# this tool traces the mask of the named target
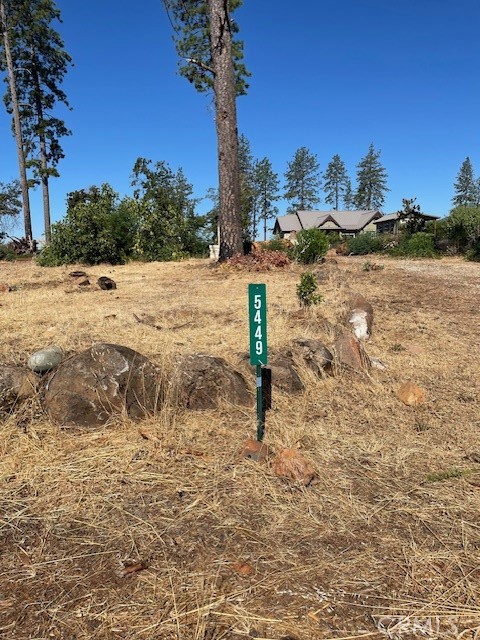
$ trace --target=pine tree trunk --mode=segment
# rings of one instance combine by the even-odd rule
[[[4,1],[0,0],[0,16],[3,35],[3,39],[9,87],[11,96],[14,126],[19,168],[19,173],[22,195],[24,219],[25,237],[33,251],[33,239],[29,195],[24,150],[22,133],[13,64],[11,53],[7,27],[7,22]]]
[[[232,44],[227,0],[208,0],[210,27],[210,42],[213,65],[218,156],[219,184],[219,201],[220,205],[219,218],[220,241],[219,262],[244,252],[243,251],[240,199],[236,99],[235,81],[232,54]]]
[[[49,194],[48,166],[47,161],[47,148],[45,134],[43,131],[43,109],[40,97],[40,83],[35,62],[32,66],[34,70],[33,75],[36,90],[35,95],[36,109],[38,122],[41,171],[42,194],[44,215],[44,227],[45,243],[48,244],[51,239],[50,203]],[[34,55],[32,51],[32,59],[34,59]]]

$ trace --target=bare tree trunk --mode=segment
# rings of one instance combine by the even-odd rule
[[[214,75],[219,181],[219,202],[220,206],[219,217],[220,241],[219,261],[223,261],[235,255],[243,253],[239,176],[237,119],[236,110],[236,96],[234,70],[232,56],[232,41],[227,0],[208,0],[211,49]]]
[[[36,89],[36,109],[39,132],[39,142],[41,166],[41,175],[44,221],[44,231],[46,244],[50,243],[51,237],[50,202],[49,193],[48,167],[47,160],[47,149],[45,135],[43,128],[43,109],[40,97],[40,83],[35,60],[32,66],[34,70],[33,77]],[[32,51],[32,59],[35,57]]]
[[[33,250],[33,239],[30,207],[28,186],[25,161],[23,141],[18,102],[12,57],[11,56],[10,43],[8,35],[7,21],[4,1],[0,0],[0,15],[7,70],[9,86],[11,96],[15,136],[16,140],[22,198],[24,216],[25,238]]]

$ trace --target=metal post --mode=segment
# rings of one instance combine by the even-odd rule
[[[262,366],[257,364],[256,371],[256,388],[257,410],[257,441],[262,442],[264,435],[265,417],[265,413],[263,408],[262,387]]]

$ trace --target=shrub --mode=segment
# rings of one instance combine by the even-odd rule
[[[467,253],[466,257],[468,261],[473,261],[480,262],[480,240],[477,240],[477,241]]]
[[[0,260],[4,260],[9,261],[14,260],[16,256],[14,250],[10,244],[1,243],[0,246]]]
[[[398,246],[391,251],[391,255],[411,257],[426,257],[431,258],[437,256],[435,249],[433,235],[423,232],[419,232],[412,235],[405,235],[401,240]]]
[[[312,264],[319,260],[327,251],[329,247],[329,241],[326,234],[318,229],[301,230],[297,235],[297,242],[294,253],[296,261],[306,264]]]
[[[373,233],[363,233],[349,239],[347,243],[347,253],[354,255],[363,255],[380,252],[384,249],[381,237]]]
[[[300,282],[297,286],[297,296],[301,306],[306,307],[317,304],[322,300],[321,294],[315,294],[318,284],[315,275],[311,272],[306,272],[301,275]]]

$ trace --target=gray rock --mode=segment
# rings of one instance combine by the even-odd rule
[[[225,400],[234,405],[253,406],[254,402],[254,396],[249,390],[244,377],[221,358],[202,354],[195,354],[186,357],[181,360],[173,377],[173,385],[176,397],[179,404],[189,409],[195,410],[216,409],[221,401]]]
[[[146,357],[131,349],[120,345],[99,343],[64,362],[56,371],[48,382],[43,401],[45,408],[53,420],[64,426],[73,425],[90,427],[102,425],[112,417],[121,414],[126,414],[133,419],[139,419],[155,412],[161,399],[160,372]]]
[[[28,367],[33,371],[37,373],[44,373],[54,368],[60,364],[63,358],[63,351],[60,347],[53,345],[40,350],[31,355],[28,360]]]
[[[25,400],[34,395],[37,389],[37,377],[30,371],[21,367],[9,366],[5,366],[0,369],[0,410],[7,410],[16,404]]]
[[[287,393],[293,394],[300,393],[305,388],[294,366],[293,360],[290,353],[286,355],[275,354],[270,359],[268,365],[272,372],[272,385]]]
[[[300,360],[318,376],[322,376],[326,374],[332,374],[333,370],[333,355],[325,345],[319,339],[296,338],[291,345],[295,356]]]

